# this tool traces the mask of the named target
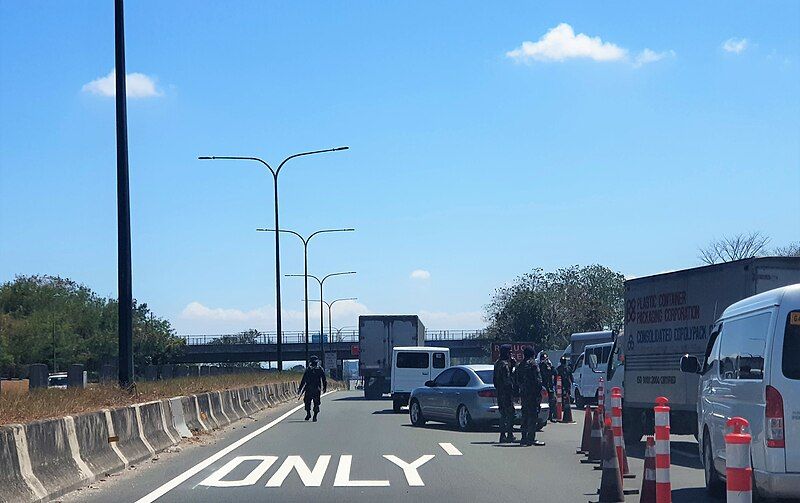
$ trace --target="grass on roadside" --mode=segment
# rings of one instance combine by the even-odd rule
[[[137,382],[134,392],[126,391],[115,385],[91,385],[85,389],[40,389],[25,393],[0,394],[0,425],[15,423],[24,423],[40,419],[60,417],[172,397],[285,381],[300,380],[303,374],[291,372],[264,374],[260,373],[178,378],[169,380],[149,382]]]

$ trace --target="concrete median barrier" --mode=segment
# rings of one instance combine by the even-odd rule
[[[142,428],[141,433],[155,452],[161,451],[176,444],[180,440],[180,436],[176,430],[171,426],[171,416],[168,424],[163,403],[160,401],[154,401],[133,406],[138,408]]]
[[[47,493],[44,487],[33,474],[27,450],[24,427],[20,425],[0,426],[0,469],[0,503],[12,503],[34,501],[45,497]]]
[[[224,410],[223,400],[221,393],[217,391],[218,392],[210,392],[209,394],[211,398],[212,411],[216,420],[217,424],[221,427],[226,426],[231,422]]]
[[[219,429],[221,425],[217,420],[214,411],[214,407],[211,393],[204,393],[197,396],[200,412],[201,412],[200,417],[208,426],[208,430]]]
[[[208,431],[212,428],[206,424],[207,419],[202,418],[197,396],[192,394],[191,396],[181,397],[181,403],[186,425],[189,430],[195,432],[201,432]]]
[[[241,418],[241,414],[236,410],[235,403],[235,396],[231,390],[224,390],[219,392],[221,397],[224,412],[228,418],[231,423],[235,422]]]
[[[75,423],[72,417],[36,421],[25,425],[25,431],[28,453],[33,474],[41,483],[50,497],[58,497],[74,489],[90,483],[94,478],[92,471],[80,456],[75,428]]]
[[[110,433],[105,411],[84,414],[73,416],[79,453],[81,458],[95,476],[100,476],[125,470],[127,460],[113,446],[108,440],[114,436],[111,431]]]
[[[172,425],[179,436],[178,441],[181,438],[190,438],[193,436],[186,422],[186,415],[184,412],[184,400],[187,400],[187,397],[175,397],[163,401],[163,402],[171,417]],[[192,402],[192,409],[194,405]]]
[[[134,406],[129,406],[120,408],[112,409],[109,412],[116,439],[116,446],[124,456],[129,464],[136,464],[150,458],[155,452],[141,433],[141,421],[139,417],[138,409]]]

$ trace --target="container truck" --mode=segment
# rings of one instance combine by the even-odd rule
[[[380,399],[384,393],[391,393],[391,372],[393,348],[397,346],[423,346],[425,342],[425,327],[417,315],[365,315],[359,317],[359,371],[364,383],[364,398],[370,400]]]
[[[672,434],[697,434],[698,376],[680,372],[680,359],[685,353],[703,359],[715,321],[727,307],[744,298],[779,287],[800,282],[800,257],[766,257],[748,259],[659,274],[625,281],[624,291],[625,313],[624,334],[616,339],[607,373],[607,391],[621,381],[623,390],[623,418],[625,441],[639,442],[643,434],[653,434],[653,407],[658,396],[667,396],[671,409],[670,424]]]

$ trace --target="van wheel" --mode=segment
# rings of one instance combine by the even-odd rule
[[[464,432],[469,431],[473,428],[473,422],[470,414],[466,406],[462,404],[457,410],[457,423],[459,430]]]
[[[703,442],[703,459],[705,482],[707,490],[711,496],[721,496],[725,487],[714,466],[713,457],[713,452],[707,428],[704,433]]]
[[[580,391],[576,389],[575,392],[575,405],[577,409],[583,410],[586,404],[584,399],[580,393]]]
[[[425,426],[426,420],[423,415],[421,407],[418,401],[416,399],[411,402],[409,409],[409,413],[411,422],[413,426],[420,427]]]

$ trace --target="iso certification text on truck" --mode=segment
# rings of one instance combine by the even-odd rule
[[[623,381],[623,419],[626,442],[638,442],[644,434],[653,434],[652,408],[658,395],[669,398],[671,410],[671,431],[675,434],[696,434],[697,422],[698,376],[680,372],[680,358],[685,354],[693,355],[703,361],[711,331],[716,320],[728,306],[749,296],[786,285],[800,282],[800,257],[764,257],[737,261],[633,279],[625,282],[625,316],[624,335],[616,339],[611,358],[616,358],[620,351],[624,356],[620,365],[609,366],[608,376],[609,388]]]

